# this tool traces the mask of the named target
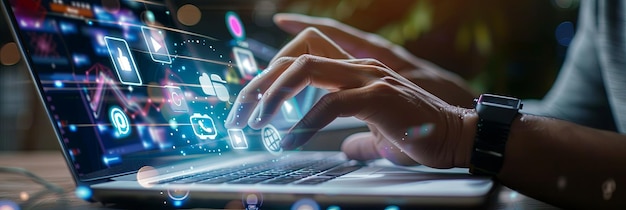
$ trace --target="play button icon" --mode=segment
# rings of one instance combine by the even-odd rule
[[[167,45],[165,41],[164,32],[161,30],[156,29],[147,27],[143,25],[141,28],[144,39],[153,61],[162,63],[171,64],[171,59],[167,47]]]
[[[160,52],[159,51],[162,47],[161,43],[160,45],[159,42],[154,39],[154,37],[150,37],[154,51],[156,52]]]

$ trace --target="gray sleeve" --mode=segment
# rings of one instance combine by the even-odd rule
[[[596,22],[596,1],[581,1],[578,30],[569,48],[565,62],[554,84],[551,89],[541,101],[531,100],[525,102],[524,108],[523,112],[533,114],[546,116],[560,119],[591,127],[607,130],[616,130],[615,123],[612,115],[605,88],[603,76],[598,58],[597,50],[597,39],[595,38]]]

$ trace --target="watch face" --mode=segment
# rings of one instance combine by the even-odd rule
[[[482,94],[479,99],[478,102],[479,104],[484,103],[491,105],[495,105],[504,106],[508,108],[515,109],[521,109],[522,104],[520,99],[509,97],[490,94]]]

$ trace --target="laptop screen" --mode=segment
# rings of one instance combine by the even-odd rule
[[[67,157],[72,162],[74,173],[81,178],[92,178],[113,173],[135,170],[143,164],[138,157],[172,155],[182,157],[198,154],[220,155],[231,152],[272,149],[262,142],[258,130],[227,130],[223,124],[240,89],[261,70],[276,50],[248,36],[246,26],[249,21],[242,19],[232,1],[211,1],[209,8],[200,8],[196,5],[182,2],[163,2],[140,0],[89,1],[83,0],[9,0],[7,6],[20,43]],[[283,112],[276,116],[272,124],[279,134],[302,116],[297,97],[283,104]]]

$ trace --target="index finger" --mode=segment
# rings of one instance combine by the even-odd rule
[[[397,70],[404,67],[416,65],[408,61],[417,59],[404,49],[375,34],[365,32],[337,21],[333,19],[307,16],[306,15],[282,13],[274,15],[274,22],[282,29],[292,34],[296,34],[308,27],[313,27],[318,29],[325,34],[348,53],[357,58],[374,58],[379,60]]]
[[[274,63],[278,59],[284,57],[297,57],[304,54],[308,54],[336,59],[349,59],[353,57],[324,34],[314,27],[308,27],[301,32],[290,42],[279,51],[270,62],[270,64]]]

